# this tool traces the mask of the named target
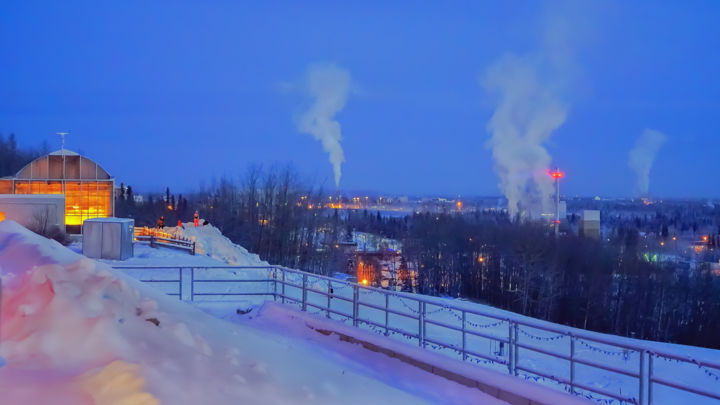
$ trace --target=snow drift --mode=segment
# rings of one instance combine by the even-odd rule
[[[192,222],[184,223],[182,227],[166,227],[164,231],[191,239],[196,243],[196,254],[203,254],[215,259],[226,263],[230,265],[247,266],[262,266],[269,264],[261,260],[257,254],[250,253],[247,249],[239,245],[234,244],[230,239],[223,235],[219,229],[211,225],[195,227]]]
[[[251,403],[255,404],[342,403],[424,403],[428,401],[372,377],[363,367],[350,367],[300,337],[283,336],[222,321],[115,272],[105,265],[86,258],[29,231],[12,221],[2,221],[0,225],[0,275],[2,279],[2,304],[0,317],[0,404],[104,404],[123,405]]]

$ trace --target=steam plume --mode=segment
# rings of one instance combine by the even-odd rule
[[[492,149],[495,170],[500,178],[500,187],[508,201],[508,209],[512,218],[519,214],[525,218],[537,218],[541,213],[552,212],[553,204],[550,197],[553,192],[552,179],[545,173],[553,161],[544,145],[553,133],[566,120],[567,108],[553,93],[552,89],[539,81],[537,71],[531,60],[507,54],[488,69],[482,83],[487,92],[496,97],[497,105],[487,126],[491,136],[487,146]]]
[[[298,124],[298,131],[312,135],[317,140],[321,141],[323,148],[329,155],[329,160],[333,167],[335,184],[338,188],[342,172],[341,164],[345,161],[344,152],[341,145],[342,136],[340,123],[334,119],[335,114],[344,108],[350,88],[351,80],[349,72],[333,64],[315,64],[308,67],[305,77],[304,84],[305,90],[313,100],[312,104],[308,110],[301,115]]]
[[[659,150],[666,141],[667,137],[662,133],[658,131],[649,129],[645,130],[636,142],[634,148],[630,151],[629,156],[628,165],[636,173],[636,194],[640,196],[647,196],[649,189],[649,176],[656,156]]]

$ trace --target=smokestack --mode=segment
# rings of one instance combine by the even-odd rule
[[[500,187],[508,201],[508,208],[510,217],[537,218],[543,213],[553,212],[553,182],[546,172],[552,160],[545,146],[554,131],[566,121],[567,107],[556,97],[551,88],[538,79],[536,69],[528,58],[523,58],[513,55],[507,55],[499,60],[488,69],[482,82],[484,89],[495,98],[497,105],[487,127],[491,135],[488,146],[492,151],[495,170],[500,178]]]
[[[648,196],[651,170],[658,151],[667,140],[667,136],[657,130],[646,129],[637,140],[634,147],[629,153],[628,166],[635,172],[636,178],[635,192],[637,196],[644,197]]]
[[[313,64],[308,67],[304,81],[304,89],[312,100],[311,107],[300,116],[298,123],[298,131],[309,134],[322,143],[323,149],[328,153],[330,162],[333,168],[335,184],[338,188],[342,172],[342,164],[345,160],[344,153],[341,144],[342,137],[340,123],[334,119],[335,115],[344,108],[350,88],[351,80],[349,72],[333,64]]]

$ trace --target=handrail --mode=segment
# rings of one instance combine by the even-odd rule
[[[490,363],[506,366],[507,372],[519,376],[521,371],[536,375],[539,380],[559,384],[568,392],[609,403],[604,397],[623,404],[652,405],[655,384],[708,398],[720,400],[720,392],[714,393],[702,388],[664,379],[655,375],[654,360],[666,359],[696,366],[702,369],[706,375],[720,381],[720,364],[662,351],[643,344],[627,343],[568,327],[560,327],[510,314],[497,314],[444,302],[439,299],[367,286],[340,279],[274,265],[236,266],[232,265],[176,266],[119,265],[112,267],[119,270],[178,270],[178,280],[162,280],[162,282],[179,282],[178,293],[171,293],[183,299],[183,269],[189,269],[191,276],[190,301],[203,296],[272,296],[275,301],[298,303],[303,310],[314,307],[329,317],[331,313],[352,321],[355,326],[365,324],[375,331],[386,335],[399,334],[410,340],[417,340],[419,347],[450,350],[462,356],[463,361]],[[622,390],[616,393],[576,381],[576,365],[619,375],[637,380],[637,395],[632,397]],[[570,379],[559,377],[520,363],[520,349],[538,353],[570,363]],[[589,349],[610,355],[623,355],[627,363],[629,354],[640,353],[638,362],[629,369],[577,357],[576,342]],[[195,292],[195,283],[238,283],[244,285],[250,283],[273,283],[271,292]],[[267,278],[233,279],[225,273],[219,278],[194,278],[197,270],[261,270],[267,272]],[[508,346],[505,354],[501,348],[500,357],[484,355],[467,347],[466,336],[475,336]],[[427,337],[427,324],[462,335],[462,345],[440,341],[437,337]],[[389,324],[389,314],[407,320],[409,325],[416,323],[415,333]],[[384,313],[385,324],[360,316],[360,307]],[[569,354],[555,352],[545,348],[549,342],[568,340]],[[461,324],[457,326],[429,317],[440,312],[451,313]],[[360,292],[377,293],[384,297],[384,304],[362,301]],[[332,298],[353,306],[351,313],[345,313],[332,308]],[[397,299],[409,312],[398,311],[389,307],[389,297]],[[488,318],[497,322],[481,325],[470,321],[467,315]],[[327,307],[309,300],[309,293],[327,297]],[[352,297],[340,295],[332,290],[339,285],[341,289],[352,288]],[[506,331],[496,336],[478,331],[485,328],[494,328]],[[525,328],[555,334],[555,336],[534,336]],[[522,336],[543,342],[542,347],[523,342]],[[619,352],[594,347],[586,342],[609,346]],[[289,287],[300,296],[292,296]],[[295,275],[288,279],[287,274]],[[159,280],[140,280],[154,282]],[[326,283],[326,287],[317,285]]]

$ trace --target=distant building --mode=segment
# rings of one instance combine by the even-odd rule
[[[13,220],[30,229],[37,231],[48,230],[52,227],[56,227],[65,232],[65,199],[63,195],[25,195],[3,194],[0,197],[0,221],[5,220]]]
[[[566,221],[567,219],[567,202],[565,201],[560,201],[559,210],[559,219],[562,221]]]
[[[0,195],[63,195],[65,200],[64,207],[64,224],[68,233],[80,233],[83,221],[90,218],[109,217],[114,216],[114,179],[100,165],[88,158],[66,149],[62,149],[36,159],[28,164],[13,177],[0,178]]]
[[[585,237],[596,239],[601,239],[601,219],[599,210],[583,210],[582,213],[580,225],[580,234]]]

